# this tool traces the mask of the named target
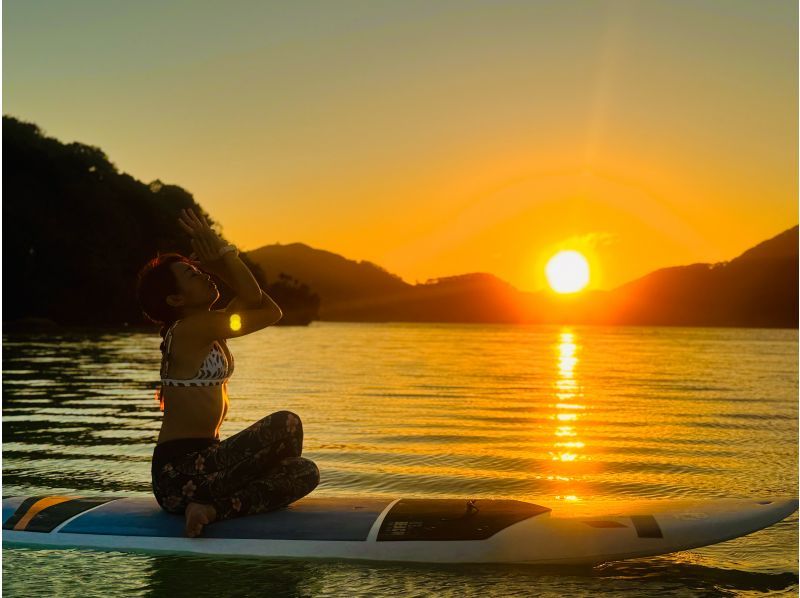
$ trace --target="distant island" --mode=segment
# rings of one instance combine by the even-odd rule
[[[798,328],[798,228],[797,224],[726,262],[695,264],[663,268],[609,291],[586,291],[571,295],[523,292],[490,273],[469,273],[434,279],[413,286],[373,262],[354,260],[300,243],[266,245],[241,255],[263,287],[281,306],[285,316],[277,325],[307,325],[314,321],[510,323],[773,327]],[[192,252],[185,234],[176,223],[181,208],[191,207],[213,224],[217,222],[183,188],[156,180],[147,184],[119,171],[99,148],[78,143],[65,144],[44,135],[36,125],[3,115],[4,231],[3,262],[5,285],[3,330],[47,330],[61,327],[154,329],[137,308],[134,289],[137,270],[158,252],[177,251],[186,255]],[[216,307],[225,305],[233,296],[220,280],[221,298]]]

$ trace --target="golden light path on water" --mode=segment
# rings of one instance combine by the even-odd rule
[[[578,423],[581,411],[585,409],[583,402],[583,393],[576,378],[576,367],[579,361],[577,354],[578,348],[575,335],[567,330],[559,334],[558,342],[555,346],[557,362],[557,376],[554,383],[554,394],[558,401],[554,405],[556,410],[553,416],[556,426],[554,434],[556,438],[551,453],[552,461],[568,464],[587,457],[581,451],[586,445],[579,440]],[[571,468],[564,464],[563,471],[554,475],[555,478],[567,482],[571,481]],[[579,499],[577,494],[557,495],[556,498],[573,501]]]

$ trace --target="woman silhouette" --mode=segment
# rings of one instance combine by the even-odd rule
[[[164,414],[152,461],[151,473],[154,496],[164,511],[186,515],[185,534],[190,537],[198,536],[207,523],[281,508],[310,493],[319,483],[319,470],[314,462],[301,456],[304,430],[297,414],[285,410],[272,413],[221,442],[218,433],[228,409],[227,383],[235,363],[224,339],[250,334],[277,322],[283,315],[279,307],[260,287],[232,244],[226,244],[210,227],[203,216],[197,217],[191,209],[182,211],[178,222],[191,237],[191,244],[199,263],[178,253],[161,254],[142,267],[137,280],[137,298],[147,319],[162,324],[161,386],[155,395]],[[216,274],[237,293],[226,309],[211,310],[220,293],[208,273]]]

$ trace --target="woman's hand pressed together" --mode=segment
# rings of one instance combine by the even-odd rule
[[[202,215],[198,216],[190,209],[182,209],[178,222],[181,226],[191,237],[191,245],[194,251],[192,255],[198,258],[201,268],[210,273],[221,277],[225,272],[224,260],[219,255],[219,249],[227,244],[210,226]]]

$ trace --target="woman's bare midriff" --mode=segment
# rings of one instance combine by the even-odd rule
[[[165,386],[163,391],[164,403],[165,408],[157,444],[170,440],[184,438],[219,438],[219,430],[224,420],[228,407],[228,396],[223,386],[196,387],[177,387]]]

